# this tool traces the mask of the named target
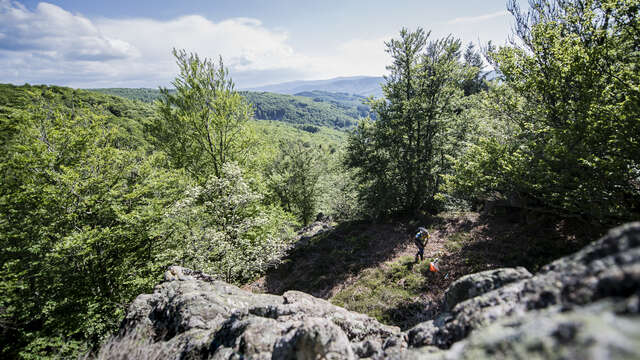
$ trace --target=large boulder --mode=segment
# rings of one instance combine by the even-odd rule
[[[527,279],[532,277],[531,273],[522,266],[517,268],[503,268],[466,275],[452,283],[445,293],[444,305],[447,312],[459,303],[466,300],[483,294],[495,289],[502,287],[507,284],[520,280]]]
[[[100,357],[108,359],[142,358],[153,359],[321,359],[391,358],[396,359],[467,359],[490,358],[515,359],[638,359],[640,352],[640,223],[633,223],[611,230],[608,235],[574,254],[551,263],[533,277],[523,269],[501,269],[461,278],[449,288],[446,300],[448,311],[405,332],[379,323],[367,316],[351,312],[301,292],[291,291],[280,296],[250,293],[214,279],[210,276],[179,267],[172,267],[165,276],[166,281],[156,287],[153,294],[140,295],[131,305],[119,333],[101,349]]]
[[[149,358],[188,359],[232,359],[244,357],[259,359],[275,358],[282,359],[352,359],[361,355],[381,356],[383,343],[390,337],[400,334],[399,328],[383,325],[368,316],[352,312],[301,292],[289,291],[280,296],[250,293],[201,273],[175,266],[169,269],[165,275],[165,281],[156,287],[153,294],[139,295],[131,305],[119,333],[101,349],[100,357],[108,359]]]
[[[467,359],[487,359],[491,358],[504,359],[583,359],[587,360],[610,359],[638,359],[640,352],[640,327],[637,306],[638,297],[628,301],[607,299],[568,311],[556,306],[540,310],[535,310],[516,316],[511,316],[499,319],[490,325],[475,330],[464,340],[454,343],[450,349],[438,351],[431,346],[411,347],[395,358],[408,359],[436,359],[440,360]]]

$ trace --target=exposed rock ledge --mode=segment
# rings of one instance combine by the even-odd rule
[[[441,359],[515,358],[522,359],[638,359],[640,355],[640,223],[633,223],[611,230],[608,235],[574,254],[551,263],[534,276],[523,269],[502,269],[465,276],[452,284],[446,296],[446,312],[403,333],[396,327],[382,325],[370,317],[349,311],[303,293],[290,290],[281,296],[250,293],[185,268],[173,267],[167,271],[164,282],[156,287],[153,294],[140,295],[131,305],[118,335],[101,349],[100,357],[107,359],[142,358],[193,359],[354,359],[358,358]]]

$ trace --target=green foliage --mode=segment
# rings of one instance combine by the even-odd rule
[[[494,88],[490,94],[492,101],[485,109],[504,124],[504,131],[490,136],[474,145],[456,165],[459,176],[450,179],[452,189],[468,196],[485,196],[494,192],[517,200],[525,207],[533,210],[605,222],[632,218],[639,212],[640,194],[640,142],[637,137],[640,132],[640,76],[637,43],[640,33],[637,1],[576,0],[550,1],[531,1],[531,10],[522,13],[516,1],[509,3],[516,20],[517,45],[501,48],[489,54],[504,77],[504,83]]]
[[[234,90],[234,86],[220,58],[217,66],[211,59],[200,59],[197,54],[187,54],[184,50],[178,51],[174,49],[173,53],[176,58],[180,73],[172,83],[177,92],[173,93],[166,89],[161,89],[162,97],[158,105],[160,116],[152,128],[156,146],[166,152],[175,167],[185,169],[194,176],[202,180],[207,178],[211,173],[220,178],[223,164],[230,161],[243,163],[252,143],[252,137],[248,130],[247,124],[251,116],[251,106]]]
[[[159,125],[152,108],[142,103],[86,91],[57,87],[0,85],[0,174],[3,180],[0,186],[0,283],[0,339],[1,356],[7,358],[74,357],[99,345],[100,341],[116,328],[131,300],[140,293],[149,292],[168,265],[177,263],[207,271],[237,283],[250,279],[278,260],[290,236],[294,219],[282,209],[269,203],[263,194],[268,193],[265,181],[260,175],[279,153],[278,142],[287,139],[300,139],[330,157],[337,157],[345,133],[321,127],[313,134],[282,123],[249,120],[245,127],[257,134],[255,146],[247,150],[251,157],[242,171],[230,164],[224,166],[220,177],[192,180],[180,170],[172,170],[172,162],[147,141],[145,129]]]
[[[285,188],[281,191],[288,191],[284,185],[274,181],[275,177],[269,176],[277,168],[291,163],[282,152],[282,147],[287,148],[286,144],[296,143],[303,148],[313,152],[318,158],[317,166],[321,169],[314,191],[315,195],[313,215],[318,212],[343,220],[359,218],[363,215],[357,197],[358,184],[351,171],[343,166],[342,162],[344,155],[343,147],[348,134],[344,132],[324,127],[319,127],[317,132],[311,133],[281,122],[271,121],[255,121],[251,123],[258,142],[251,156],[252,160],[251,165],[256,172],[263,172],[267,176],[258,182],[265,185],[264,192],[268,193],[265,200],[283,206],[299,216],[296,207],[286,207],[276,193],[277,188]],[[293,183],[299,180],[290,179]]]
[[[280,151],[273,163],[268,168],[268,186],[284,209],[296,215],[304,226],[310,223],[316,211],[320,194],[318,185],[320,177],[326,168],[326,164],[320,149],[298,141],[288,141],[280,144]]]
[[[319,199],[319,210],[325,214],[331,215],[335,221],[340,221],[355,220],[364,218],[364,211],[358,199],[358,195],[360,187],[353,171],[345,167],[343,163],[344,155],[344,150],[338,153],[332,154],[328,157],[326,172],[320,178],[319,183],[322,193]]]
[[[145,142],[128,118],[114,116],[110,103],[99,106],[87,105],[82,99],[88,93],[62,88],[26,87],[12,91],[22,90],[23,98],[34,104],[26,106],[17,101],[16,107],[2,107],[1,125],[3,138],[0,162],[0,171],[3,181],[0,187],[0,255],[0,287],[3,291],[0,307],[3,356],[24,358],[65,353],[84,350],[88,344],[96,344],[116,326],[128,302],[141,292],[148,291],[156,279],[159,265],[150,261],[154,253],[154,241],[149,232],[161,218],[162,210],[180,195],[183,182],[181,174],[164,169],[165,160],[160,154],[150,154],[145,151]]]
[[[330,101],[317,97],[312,98],[304,96],[295,96],[263,92],[242,92],[242,96],[255,107],[255,111],[254,115],[256,119],[275,120],[295,124],[308,124],[318,126],[332,127],[337,129],[342,128],[349,128],[353,126],[360,117],[361,112],[356,105],[351,102]]]
[[[463,80],[462,86],[465,96],[467,96],[478,93],[478,92],[487,90],[487,84],[485,83],[485,79],[489,73],[483,72],[484,63],[483,63],[481,55],[475,50],[475,46],[473,43],[469,43],[466,49],[463,57],[465,66],[469,68],[471,72],[471,76]]]
[[[158,234],[167,234],[169,241],[165,243],[168,248],[159,255],[160,263],[175,263],[213,275],[218,275],[226,281],[232,283],[241,283],[251,279],[268,267],[277,263],[287,246],[287,241],[291,236],[286,214],[277,207],[261,205],[262,196],[254,190],[243,174],[243,170],[233,163],[227,163],[222,166],[221,177],[211,176],[204,186],[198,186],[188,189],[184,198],[171,207],[165,215],[166,220],[157,230]]]
[[[146,103],[152,103],[161,98],[161,91],[157,89],[145,88],[96,88],[94,89],[87,89],[87,90],[106,94],[125,98],[131,100],[138,101]]]
[[[297,93],[294,95],[311,98],[315,102],[328,102],[345,111],[347,115],[351,116],[355,119],[369,116],[375,119],[376,114],[372,112],[366,97],[359,95],[352,94],[341,92],[331,92],[316,90],[311,91],[306,91]]]
[[[402,212],[412,214],[422,210],[434,210],[438,206],[436,195],[440,190],[441,175],[449,170],[448,152],[454,151],[458,135],[465,135],[457,129],[457,114],[461,109],[460,100],[462,93],[458,85],[471,74],[459,61],[460,42],[449,37],[427,43],[428,35],[421,28],[412,33],[403,28],[398,39],[394,39],[387,43],[387,50],[393,58],[393,64],[387,68],[391,71],[383,88],[386,99],[373,102],[372,106],[379,116],[378,122],[363,121],[349,139],[346,165],[357,170],[356,175],[363,186],[362,197],[371,215],[376,216]]]
[[[223,69],[180,52],[183,66],[183,92],[170,93],[158,108],[165,113],[156,114],[152,106],[119,97],[61,87],[0,85],[0,215],[0,340],[0,358],[76,357],[95,348],[120,322],[127,306],[137,294],[149,292],[169,264],[181,264],[218,275],[228,281],[238,283],[251,279],[278,261],[290,238],[295,218],[264,196],[270,193],[263,175],[266,167],[279,156],[278,142],[296,138],[335,164],[346,133],[321,127],[314,128],[313,133],[282,123],[250,120],[251,108],[235,92]],[[211,129],[211,136],[230,135],[230,145],[217,152],[194,148],[207,134],[202,129]],[[322,210],[327,203],[324,192],[316,190],[313,211]],[[179,159],[193,159],[201,153],[197,168]],[[215,79],[211,82],[197,80],[200,75]],[[234,160],[244,160],[244,169],[234,164]],[[192,177],[178,168],[189,167]],[[183,149],[175,144],[182,140]],[[215,176],[216,165],[221,174]]]
[[[253,105],[254,109],[253,116],[260,120],[272,120],[301,125],[324,126],[339,129],[352,128],[359,118],[369,116],[375,117],[368,105],[363,102],[367,99],[361,96],[343,93],[333,93],[321,91],[302,92],[294,96],[264,92],[253,92],[241,91],[240,95]],[[151,103],[162,98],[161,90],[154,89],[145,89],[108,88],[104,89],[89,89],[93,91],[122,97],[128,99]],[[169,94],[175,95],[175,89],[168,89]]]

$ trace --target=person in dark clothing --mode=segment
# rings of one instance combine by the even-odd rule
[[[415,260],[416,262],[425,260],[424,259],[424,248],[429,238],[429,232],[423,227],[419,227],[418,229],[418,233],[416,234],[414,238],[414,242],[418,249],[418,251],[415,256]]]

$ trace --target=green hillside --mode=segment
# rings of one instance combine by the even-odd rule
[[[318,101],[309,97],[285,95],[265,92],[261,93],[255,92],[243,92],[242,94],[255,108],[255,118],[263,120],[274,120],[297,124],[310,124],[320,126],[327,126],[337,128],[349,128],[355,125],[357,121],[361,116],[358,112],[357,107],[340,106],[334,103],[322,100]]]
[[[255,109],[254,117],[259,120],[273,120],[302,125],[326,126],[341,129],[352,128],[358,119],[371,115],[370,107],[362,103],[367,99],[361,96],[344,93],[333,93],[321,91],[301,92],[295,96],[264,92],[241,92],[241,95],[253,105]],[[159,98],[160,93],[158,89],[138,88],[107,88],[103,89],[89,89],[93,91],[123,97],[128,99],[150,103]]]
[[[305,91],[295,94],[295,96],[301,96],[310,98],[315,102],[327,102],[345,110],[350,115],[354,117],[364,117],[369,116],[375,119],[375,113],[371,111],[371,108],[367,102],[367,98],[360,95],[341,92],[330,92],[318,90],[314,90],[312,91]]]
[[[196,131],[186,128],[176,131],[167,120],[152,104],[97,92],[56,86],[0,85],[0,202],[0,321],[8,327],[0,327],[0,358],[45,358],[54,348],[58,358],[74,358],[98,345],[121,321],[126,307],[138,294],[149,292],[169,264],[207,261],[219,268],[207,270],[224,274],[226,282],[242,283],[258,276],[279,259],[291,240],[292,232],[319,212],[334,213],[337,206],[345,207],[335,180],[342,175],[339,159],[347,134],[343,131],[309,124],[296,126],[278,121],[256,121],[247,116],[240,120],[241,124],[225,135],[233,138],[234,144],[224,149],[227,160],[216,169],[207,154],[197,153]],[[213,258],[204,250],[212,245],[229,249]],[[178,140],[181,146],[176,154],[166,139]],[[239,227],[225,225],[232,217]],[[193,167],[183,159],[199,160]]]
[[[86,89],[88,90],[121,97],[142,102],[151,103],[156,100],[160,97],[160,92],[158,89],[146,88],[101,88],[99,89]]]

